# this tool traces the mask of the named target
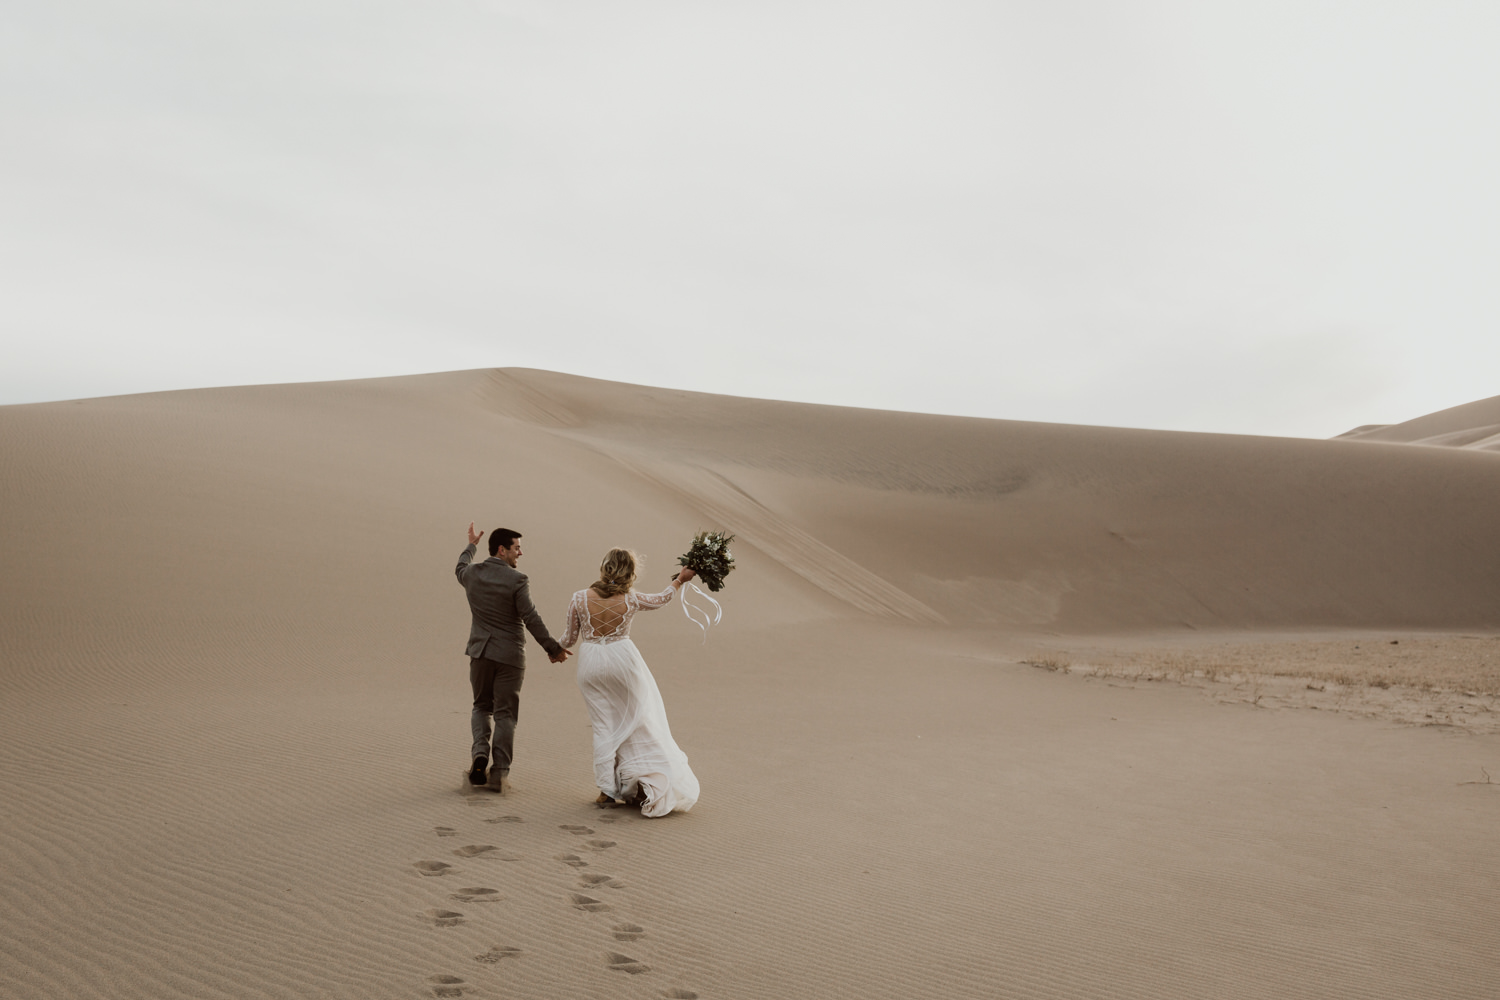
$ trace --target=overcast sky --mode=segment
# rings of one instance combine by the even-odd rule
[[[784,3],[633,0],[45,0],[0,0],[0,404],[224,384],[335,379],[493,366],[524,366],[703,391],[988,417],[1323,437],[1500,393],[1500,5],[1488,0],[1188,0]]]

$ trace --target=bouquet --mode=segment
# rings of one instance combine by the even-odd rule
[[[734,568],[734,559],[728,547],[735,537],[720,531],[700,531],[695,537],[688,551],[677,559],[679,564],[694,571],[712,592],[719,592],[725,586],[725,578]]]
[[[679,564],[694,571],[710,590],[716,592],[724,588],[724,579],[734,568],[734,559],[727,545],[735,538],[721,531],[712,532],[701,531],[695,537],[688,551],[678,559]],[[683,590],[681,600],[685,615],[703,630],[705,643],[708,629],[721,621],[722,609],[718,602],[689,581]],[[688,600],[688,588],[713,607],[712,613]]]

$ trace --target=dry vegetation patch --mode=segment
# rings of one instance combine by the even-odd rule
[[[1036,652],[1022,662],[1043,669],[1136,682],[1169,681],[1203,688],[1218,700],[1243,701],[1267,707],[1279,705],[1354,712],[1418,724],[1449,725],[1472,731],[1500,731],[1500,636],[1458,635],[1402,635],[1320,639],[1193,641],[1155,644],[1140,642],[1106,648],[1077,648]]]

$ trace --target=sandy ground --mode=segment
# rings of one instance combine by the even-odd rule
[[[1491,512],[1500,466],[1491,450],[1355,440],[1314,442],[958,420],[704,397],[521,371],[483,371],[364,382],[197,391],[0,409],[0,600],[0,994],[9,997],[1330,997],[1490,997],[1500,974],[1497,898],[1500,741],[1483,720],[1494,695],[1500,529]],[[722,626],[703,643],[675,606],[637,620],[636,633],[704,790],[693,812],[657,821],[591,806],[588,724],[568,668],[530,657],[511,795],[467,794],[466,608],[451,573],[469,519],[521,529],[538,604],[552,628],[610,544],[632,544],[663,579],[695,529],[724,526],[742,533]],[[1456,721],[1407,717],[1401,699],[1445,697],[1487,704]]]

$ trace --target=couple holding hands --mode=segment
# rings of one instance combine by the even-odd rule
[[[459,556],[455,574],[466,592],[472,618],[467,648],[473,697],[470,783],[506,792],[525,663],[525,631],[529,631],[555,664],[577,655],[577,681],[592,723],[595,779],[600,791],[597,803],[603,807],[618,802],[640,807],[644,816],[657,817],[692,808],[700,788],[684,754],[672,738],[660,692],[647,665],[629,635],[631,621],[638,612],[664,607],[695,573],[687,567],[660,593],[645,594],[634,591],[638,560],[630,550],[614,548],[605,555],[597,582],[571,596],[563,639],[552,638],[531,600],[527,576],[516,567],[522,555],[521,533],[506,528],[490,531],[487,560],[473,562],[482,536],[470,522],[467,546]]]

